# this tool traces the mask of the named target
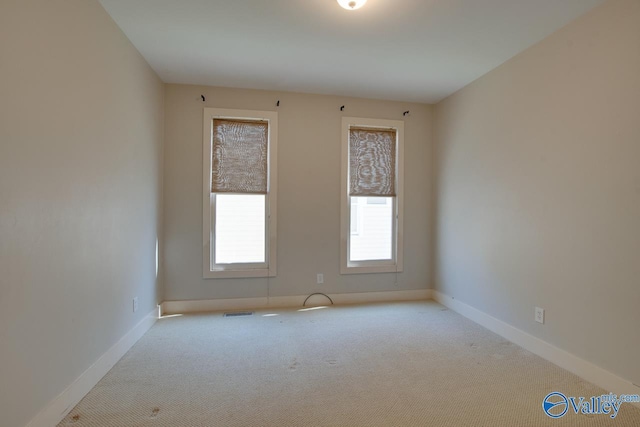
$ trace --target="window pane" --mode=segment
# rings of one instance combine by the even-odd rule
[[[354,196],[351,200],[351,204],[350,225],[350,231],[351,235],[358,234],[359,226],[360,221],[358,217],[359,213],[358,204],[357,205],[358,198]]]
[[[387,197],[375,198],[377,203],[367,203],[374,198],[360,197],[351,197],[352,210],[357,203],[358,215],[358,235],[350,235],[349,245],[350,253],[350,261],[381,260],[391,260],[393,252],[392,247],[393,225],[393,197]]]
[[[386,204],[390,199],[391,198],[381,197],[367,197],[367,204]]]
[[[215,227],[215,253],[214,264],[245,263],[266,263],[265,244],[265,228],[266,220],[265,195],[216,194]]]

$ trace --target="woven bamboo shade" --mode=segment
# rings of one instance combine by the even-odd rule
[[[349,136],[349,196],[388,197],[395,197],[396,155],[396,130],[391,129],[351,128]]]
[[[211,192],[220,193],[266,194],[268,190],[268,123],[264,121],[248,121],[224,119],[213,119],[212,175],[212,183]]]

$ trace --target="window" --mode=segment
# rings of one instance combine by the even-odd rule
[[[341,274],[362,273],[394,272],[402,270],[403,192],[403,137],[404,125],[403,121],[354,118],[344,117],[342,123],[341,235]]]
[[[277,112],[232,110],[204,108],[203,172],[203,274],[205,278],[259,277],[276,276],[276,206]]]

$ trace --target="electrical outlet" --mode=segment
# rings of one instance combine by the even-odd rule
[[[324,277],[322,273],[318,273],[317,276],[317,284],[323,284],[324,282]]]
[[[544,324],[544,309],[539,307],[535,307],[535,318],[534,316],[535,321],[539,323]]]
[[[137,312],[139,306],[138,301],[138,297],[134,297],[133,300],[133,311],[134,313]]]

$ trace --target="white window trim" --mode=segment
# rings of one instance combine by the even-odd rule
[[[277,210],[277,141],[278,133],[277,112],[212,108],[204,108],[203,119],[203,278],[238,278],[261,277],[275,277],[277,272],[276,266]],[[267,120],[269,124],[268,130],[269,134],[268,149],[269,162],[268,191],[266,197],[267,212],[266,229],[266,264],[258,268],[250,268],[245,264],[220,265],[212,270],[212,214],[214,207],[213,197],[211,191],[212,126],[214,118]]]
[[[403,271],[403,222],[404,210],[403,206],[404,184],[404,122],[397,120],[375,119],[347,117],[343,117],[341,131],[342,136],[341,193],[341,229],[340,252],[340,274],[349,274],[378,273],[399,272]],[[396,184],[396,193],[394,210],[396,214],[394,225],[395,238],[393,250],[394,260],[349,262],[348,244],[350,237],[350,199],[348,194],[349,170],[349,131],[351,126],[359,126],[373,128],[393,128],[397,131]]]

